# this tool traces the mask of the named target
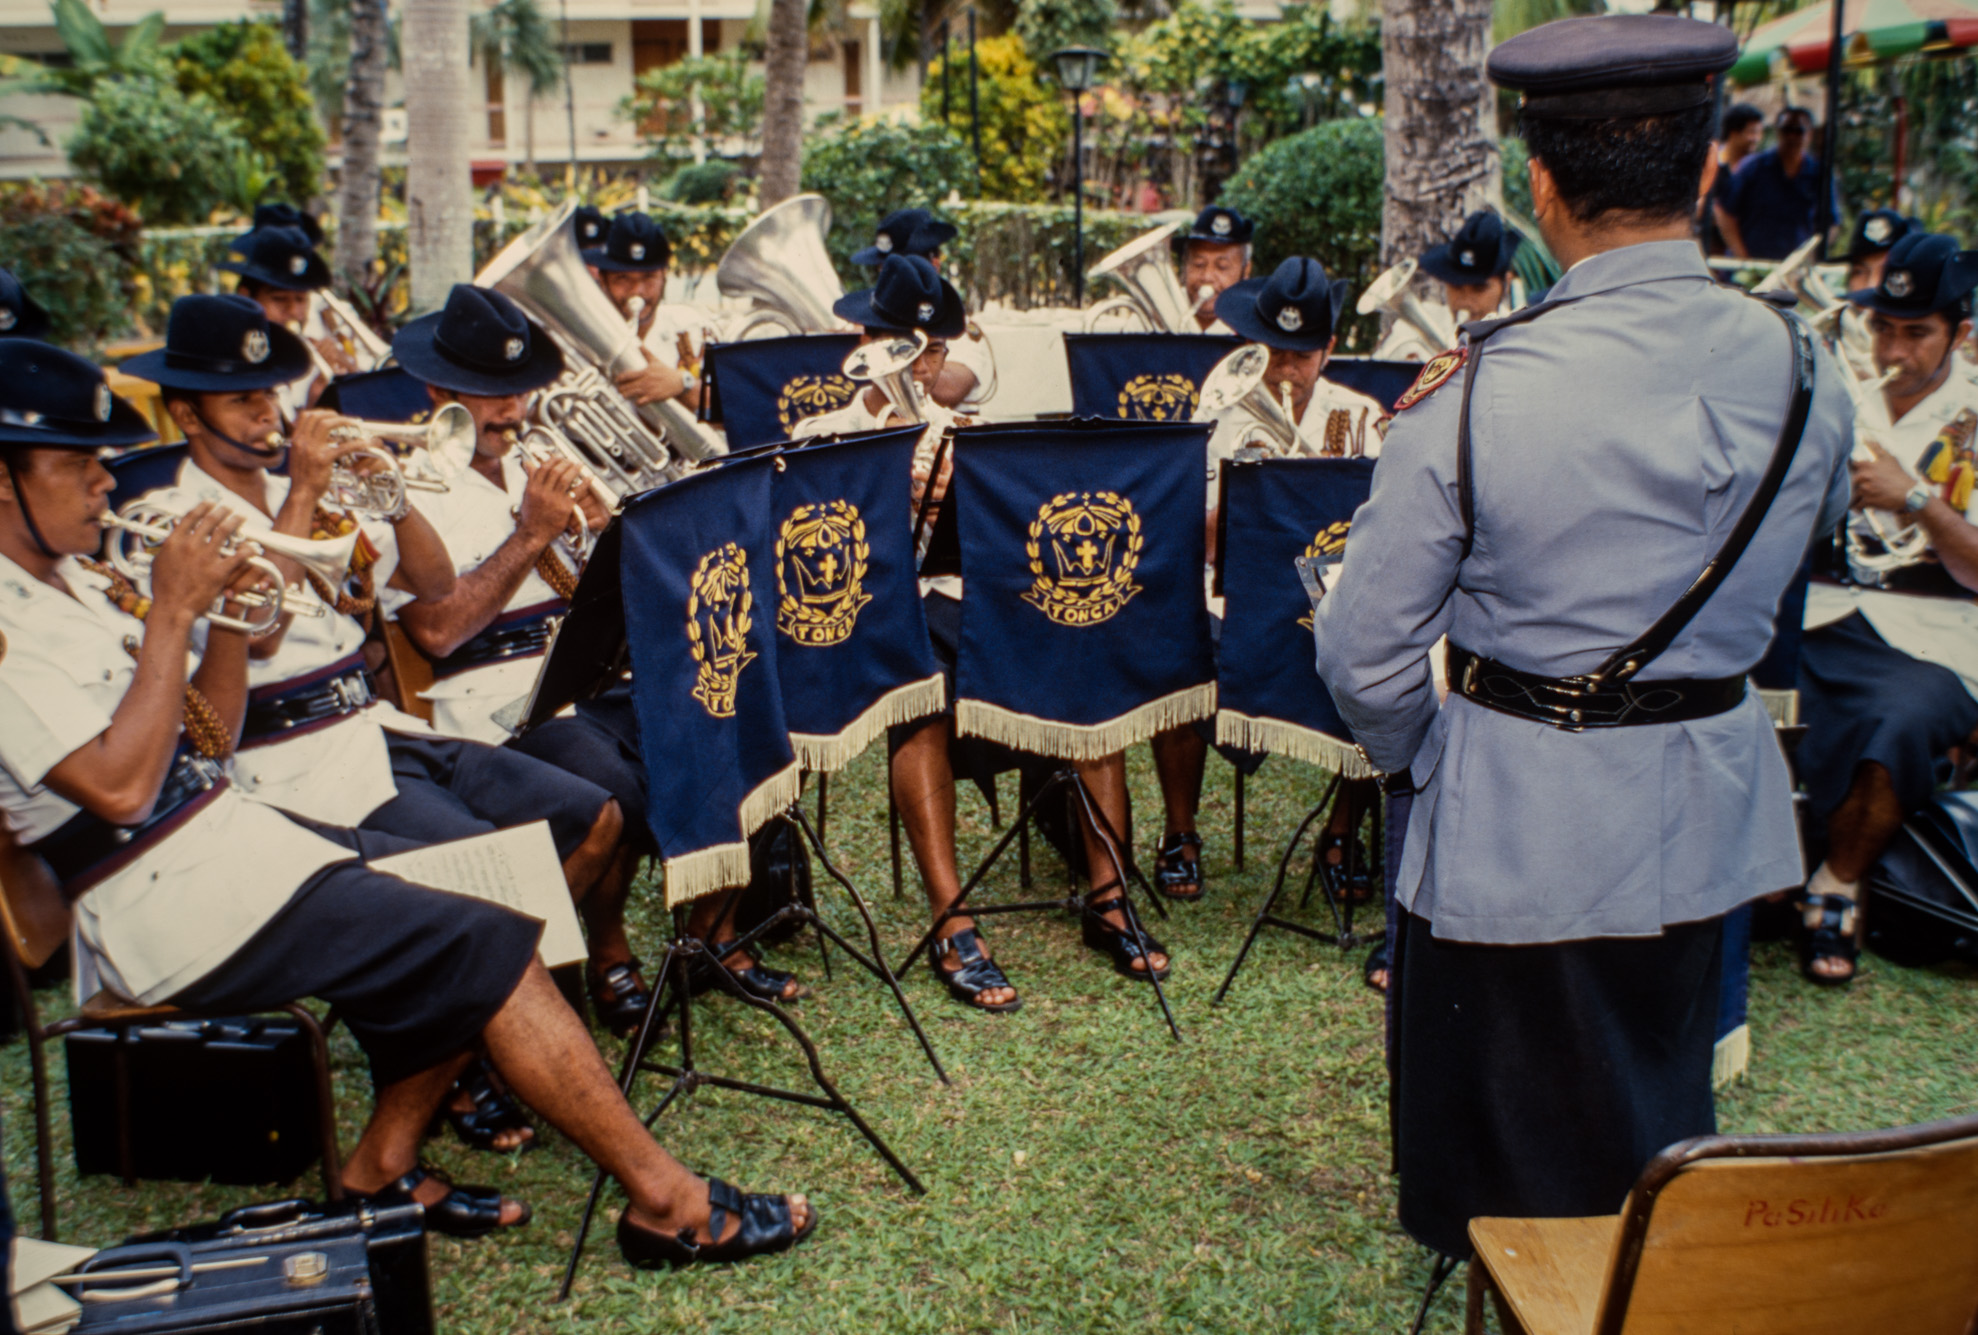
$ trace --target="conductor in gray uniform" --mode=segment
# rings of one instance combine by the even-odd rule
[[[1315,619],[1319,672],[1375,768],[1416,790],[1398,873],[1393,1072],[1401,1223],[1416,1239],[1452,1257],[1470,1256],[1467,1222],[1476,1216],[1585,1216],[1615,1213],[1643,1165],[1667,1143],[1715,1130],[1710,1081],[1724,913],[1803,880],[1787,771],[1770,719],[1744,677],[1768,650],[1781,597],[1814,536],[1837,523],[1848,504],[1849,405],[1834,367],[1778,309],[1714,282],[1688,226],[1710,142],[1712,81],[1737,55],[1731,31],[1673,15],[1558,20],[1499,45],[1487,63],[1494,82],[1520,91],[1538,227],[1567,272],[1545,303],[1468,327],[1458,363],[1430,362],[1394,420],[1343,567]],[[1755,530],[1729,572],[1688,619],[1666,618],[1751,512]],[[1451,695],[1439,705],[1428,653],[1448,634]],[[1761,485],[1776,457],[1788,460],[1767,506]],[[1644,631],[1681,623],[1665,648]]]

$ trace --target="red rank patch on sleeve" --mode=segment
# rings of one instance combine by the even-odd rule
[[[1461,369],[1467,360],[1469,348],[1465,345],[1440,353],[1426,363],[1414,382],[1395,404],[1394,412],[1398,414],[1426,398]]]

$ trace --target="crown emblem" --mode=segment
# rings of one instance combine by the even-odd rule
[[[1142,588],[1131,579],[1144,547],[1143,521],[1128,499],[1111,491],[1062,493],[1043,505],[1028,530],[1026,553],[1034,584],[1021,598],[1061,626],[1079,628],[1103,623],[1123,608]]]
[[[1462,267],[1469,268],[1475,267],[1476,262],[1474,250],[1464,249],[1458,253],[1458,262]]]
[[[1894,270],[1885,277],[1884,286],[1889,296],[1899,299],[1909,298],[1914,289],[1914,282],[1911,273],[1906,270]]]
[[[16,311],[12,307],[0,306],[0,333],[15,328],[18,318]]]
[[[917,307],[917,323],[928,324],[932,322],[936,313],[936,305],[931,302],[920,302]]]
[[[1329,586],[1329,577],[1342,561],[1351,523],[1350,519],[1335,522],[1319,532],[1294,564],[1303,563],[1316,578],[1320,597]],[[1296,621],[1298,625],[1308,630],[1314,627],[1314,609],[1309,610]]]
[[[1890,221],[1885,217],[1876,216],[1868,219],[1863,228],[1864,237],[1872,243],[1879,245],[1886,242],[1892,230]]]
[[[291,255],[288,264],[288,268],[291,275],[300,276],[306,272],[308,265],[307,257],[301,254]]]
[[[524,339],[520,337],[511,337],[504,343],[503,353],[505,360],[512,362],[520,360],[524,356],[526,349],[526,344]]]
[[[888,233],[880,232],[875,239],[875,248],[882,254],[890,254],[894,247],[894,241]]]
[[[1276,318],[1276,323],[1281,330],[1288,333],[1294,333],[1300,330],[1303,324],[1302,312],[1295,306],[1288,305],[1281,309]]]
[[[256,328],[247,331],[243,339],[242,348],[242,356],[249,364],[258,364],[266,361],[270,354],[270,345],[267,331]]]
[[[691,694],[714,719],[734,717],[740,672],[757,656],[746,647],[751,624],[752,595],[749,586],[745,550],[732,541],[703,556],[690,580],[686,631],[691,655],[698,666]]]
[[[1184,421],[1194,416],[1199,398],[1198,386],[1185,375],[1178,373],[1137,375],[1128,380],[1118,396],[1117,416],[1127,420]]]
[[[1230,216],[1226,214],[1218,214],[1213,219],[1211,225],[1211,232],[1218,236],[1228,236],[1232,231],[1233,224]]]
[[[635,261],[643,261],[647,249],[643,243],[632,242],[628,245],[629,257]]]
[[[862,588],[870,553],[865,523],[855,506],[843,499],[798,505],[781,525],[776,545],[776,570],[778,586],[777,629],[800,646],[825,647],[841,643],[852,635],[860,609],[872,599]]]
[[[850,404],[857,393],[855,384],[847,377],[836,373],[828,375],[799,375],[786,382],[778,395],[777,412],[779,423],[785,432],[793,431],[796,423],[806,418],[838,410]]]

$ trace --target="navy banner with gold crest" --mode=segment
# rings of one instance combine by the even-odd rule
[[[1117,333],[1071,334],[1064,336],[1075,416],[1145,421],[1189,421],[1196,413],[1201,383],[1215,365],[1243,343],[1234,335]]]
[[[791,438],[799,420],[844,407],[853,399],[857,387],[841,373],[843,363],[860,341],[856,333],[811,335],[709,344],[704,355],[710,390],[709,417],[722,423],[731,451]]]
[[[1203,587],[1204,540],[1202,481],[1209,424],[1084,421],[1066,424],[965,427],[957,431],[953,488],[964,588],[957,672],[956,730],[1039,754],[1074,760],[1100,758],[1166,729],[1211,716],[1215,707],[1214,666]]]
[[[777,675],[775,525],[770,521],[773,457],[762,457],[698,472],[632,500],[621,515],[621,579],[635,704],[650,785],[649,822],[663,860],[668,906],[750,880],[749,836],[798,797],[799,773],[788,736]]]
[[[394,366],[370,372],[337,377],[324,389],[317,406],[367,421],[392,422],[424,421],[434,408],[426,385],[402,368]]]
[[[1351,357],[1332,357],[1327,361],[1323,374],[1325,379],[1373,398],[1389,413],[1395,411],[1398,401],[1420,375],[1422,364],[1417,362]]]
[[[831,772],[848,764],[887,728],[939,712],[945,705],[945,682],[930,642],[916,579],[908,478],[920,428],[914,426],[782,452],[772,486],[777,661],[787,724],[798,761],[808,771]]]
[[[1329,586],[1343,557],[1353,515],[1369,496],[1374,459],[1268,459],[1223,466],[1221,586],[1226,605],[1219,649],[1217,742],[1243,750],[1268,752],[1318,764],[1356,778],[1373,773],[1351,737],[1316,669],[1312,602],[1297,566],[1302,557],[1323,585]]]

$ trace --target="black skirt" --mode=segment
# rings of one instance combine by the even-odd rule
[[[1436,940],[1427,921],[1403,911],[1394,952],[1394,1124],[1402,1224],[1414,1239],[1449,1256],[1470,1257],[1467,1223],[1474,1217],[1582,1217],[1617,1213],[1645,1163],[1668,1144],[1715,1131],[1711,1073],[1718,1003],[1722,934],[1719,920],[1670,927],[1657,938],[1602,939],[1529,946],[1488,946]]]
[[[620,682],[595,698],[576,702],[573,714],[551,718],[505,745],[504,750],[528,756],[589,780],[607,791],[620,805],[628,834],[653,847],[647,819],[649,785],[629,683]]]
[[[1807,633],[1801,644],[1798,682],[1806,731],[1797,751],[1797,767],[1814,814],[1827,816],[1846,798],[1860,764],[1875,763],[1887,770],[1905,814],[1928,803],[1936,787],[1935,762],[1978,727],[1978,704],[1957,674],[1942,665],[1921,661],[1887,644],[1859,612],[1838,622]]]
[[[527,754],[475,742],[386,732],[397,795],[364,818],[360,827],[426,844],[447,842],[546,819],[560,859],[567,859],[588,836],[611,794],[592,781]]]
[[[515,989],[536,952],[541,923],[482,900],[418,886],[350,861],[328,867],[305,882],[284,908],[225,962],[170,999],[172,1004],[211,1012],[253,1014],[313,996],[333,1005],[369,1058],[375,1083],[381,1086],[412,1076],[469,1049]],[[415,846],[407,841],[298,821],[368,858]]]

